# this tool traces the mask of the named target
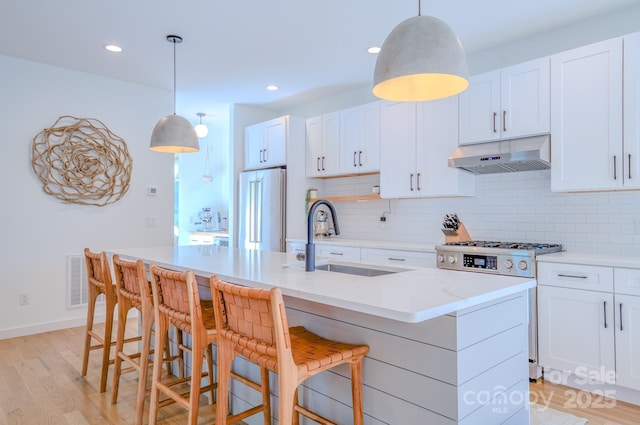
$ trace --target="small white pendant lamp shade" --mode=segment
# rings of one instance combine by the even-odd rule
[[[174,153],[188,153],[197,152],[199,149],[198,137],[191,123],[185,118],[175,114],[167,115],[160,119],[154,128],[151,136],[150,149],[157,152]]]
[[[422,101],[439,99],[458,94],[468,87],[466,58],[463,47],[452,29],[443,21],[435,17],[419,15],[403,21],[393,29],[384,42],[376,62],[373,83],[373,94],[380,98],[393,101]]]
[[[203,113],[197,113],[198,117],[200,118],[200,122],[194,127],[198,138],[203,138],[207,136],[208,134],[208,127],[204,124],[202,122],[202,118],[206,115]]]

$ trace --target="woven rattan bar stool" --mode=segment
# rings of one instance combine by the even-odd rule
[[[213,381],[212,343],[217,341],[218,336],[212,302],[201,300],[195,275],[192,271],[180,272],[164,269],[152,264],[150,269],[154,302],[154,312],[156,331],[156,336],[154,345],[156,352],[163,346],[167,328],[172,325],[192,336],[191,353],[191,378],[184,379],[190,379],[191,387],[187,398],[172,387],[181,381],[163,382],[161,372],[161,362],[154,363],[153,370],[149,419],[149,425],[156,425],[158,407],[174,401],[188,410],[188,425],[197,425],[200,393],[211,392],[210,404],[213,400],[213,392],[218,386]],[[269,404],[254,407],[233,417],[236,422],[261,411],[265,411],[265,424],[270,416]],[[263,381],[263,386],[255,383],[234,373],[232,377],[259,391],[268,399],[268,379]],[[203,353],[207,364],[207,385],[201,386],[201,381],[204,375],[202,371]],[[160,392],[170,398],[164,402],[159,402]],[[266,369],[261,376],[269,378]]]
[[[100,390],[101,393],[106,391],[107,379],[109,365],[113,363],[113,359],[110,359],[111,346],[116,344],[112,339],[112,332],[114,312],[117,302],[117,298],[111,275],[110,269],[106,253],[91,252],[87,247],[84,251],[88,281],[88,303],[86,329],[81,375],[86,377],[90,351],[97,350],[102,350]],[[93,330],[95,310],[97,299],[102,293],[105,297],[105,316],[104,334],[99,334]],[[96,340],[97,344],[92,345],[92,339]]]
[[[229,377],[232,361],[238,354],[278,374],[279,390],[279,413],[278,424],[283,425],[299,424],[299,413],[323,424],[335,423],[299,405],[297,396],[298,386],[306,379],[321,372],[345,363],[350,365],[353,409],[353,425],[363,425],[362,378],[362,360],[369,350],[368,346],[347,344],[324,339],[300,326],[289,328],[282,296],[280,289],[275,287],[270,290],[244,287],[220,281],[217,277],[212,276],[210,282],[217,322],[219,323],[218,359],[218,401],[216,419],[216,425],[227,425]]]
[[[143,260],[129,261],[121,259],[117,253],[112,258],[118,304],[118,323],[112,392],[112,405],[117,402],[121,373],[138,372],[138,386],[136,412],[136,424],[140,425],[143,421],[148,369],[151,364],[150,357],[155,352],[150,348],[153,329],[154,317],[152,292],[150,283],[147,279]],[[125,339],[125,333],[128,313],[132,309],[137,309],[140,313],[140,321],[141,335]],[[184,355],[181,349],[182,343],[181,332],[177,332],[178,342],[178,350],[175,356],[170,356],[169,344],[164,344],[164,357],[160,360],[164,362],[179,361],[179,377],[183,378],[184,364]],[[140,341],[139,350],[131,350],[125,351],[125,344]],[[127,367],[122,368],[122,362],[125,362]]]

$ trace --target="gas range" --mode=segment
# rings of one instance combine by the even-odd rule
[[[468,241],[464,242],[451,242],[436,246],[437,257],[436,262],[438,268],[454,270],[480,272],[511,276],[530,277],[536,277],[535,259],[536,255],[562,251],[562,245],[558,244],[511,242],[479,241]]]

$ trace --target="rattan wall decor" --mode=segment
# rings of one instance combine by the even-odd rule
[[[122,198],[129,188],[132,163],[125,141],[107,128],[101,121],[91,118],[78,118],[71,116],[60,116],[50,127],[45,129],[34,137],[32,147],[32,169],[42,183],[43,191],[65,203],[69,203],[102,207],[108,204],[116,202]]]

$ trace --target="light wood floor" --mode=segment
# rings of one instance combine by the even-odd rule
[[[122,425],[134,423],[137,388],[137,373],[124,374],[121,379],[117,404],[111,405],[112,373],[110,369],[107,391],[99,394],[100,374],[100,350],[91,352],[87,377],[80,376],[84,335],[84,327],[70,329],[5,340],[0,340],[0,425],[39,425],[44,424],[67,425]],[[186,424],[187,420],[187,411],[174,404],[159,409],[158,425]],[[215,417],[215,405],[208,405],[206,396],[201,396],[198,424],[213,424]],[[129,320],[134,324],[132,329],[136,329],[135,320]],[[143,423],[147,423],[147,413]],[[148,396],[146,402],[148,411]]]
[[[542,381],[530,384],[531,401],[544,406],[548,406],[554,409],[566,412],[579,417],[588,419],[588,425],[640,425],[640,406],[635,405],[611,399],[601,398],[595,395],[572,388]]]
[[[110,405],[112,372],[110,372],[107,393],[99,394],[99,351],[93,352],[90,357],[89,371],[86,377],[81,377],[80,372],[82,357],[83,327],[69,329],[0,341],[0,425],[37,425],[44,424],[67,425],[81,425],[132,424],[135,417],[135,396],[137,388],[137,373],[125,374],[121,380],[118,404]],[[572,408],[570,394],[572,389],[548,383],[531,384],[531,399],[543,405],[543,400],[551,400],[550,407],[589,419],[589,425],[640,425],[640,407],[617,401],[613,408],[603,408],[603,401],[592,407]],[[186,411],[174,404],[160,409],[158,425],[185,424],[187,419]],[[213,424],[215,416],[215,407],[207,404],[207,399],[203,395],[200,406],[199,424]]]

